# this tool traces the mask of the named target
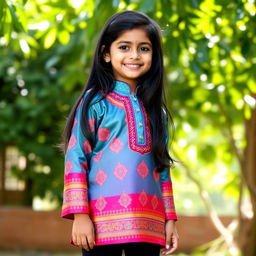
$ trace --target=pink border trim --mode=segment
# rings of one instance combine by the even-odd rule
[[[72,219],[74,218],[73,214],[76,213],[89,213],[88,196],[87,184],[86,179],[86,174],[84,173],[69,173],[66,175],[64,175],[64,185],[63,200],[63,204],[61,214],[61,216],[65,218]]]
[[[161,182],[161,186],[162,194],[165,210],[166,219],[168,220],[171,219],[177,220],[178,219],[176,213],[175,208],[173,195],[172,182],[170,181],[164,181],[166,182]]]

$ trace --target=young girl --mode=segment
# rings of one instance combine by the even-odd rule
[[[165,255],[170,254],[177,248],[178,236],[175,226],[176,216],[172,192],[172,184],[169,170],[171,158],[168,153],[167,140],[167,116],[168,112],[163,102],[163,60],[159,27],[156,23],[144,14],[133,11],[125,11],[113,15],[107,22],[100,36],[95,53],[91,72],[86,87],[74,107],[68,119],[64,133],[65,153],[64,197],[62,212],[62,217],[73,219],[72,240],[73,244],[82,248],[82,255],[121,256],[124,249],[125,255],[140,255],[155,256],[159,255],[161,246],[166,247],[161,251]]]

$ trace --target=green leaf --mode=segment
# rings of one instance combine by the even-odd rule
[[[140,11],[143,12],[147,13],[148,12],[152,11],[154,9],[156,2],[156,0],[143,0],[141,5],[140,7]]]
[[[66,45],[68,43],[70,39],[70,35],[68,31],[64,30],[63,30],[59,32],[57,36],[61,44]]]
[[[200,156],[201,160],[202,160],[209,163],[210,162],[214,161],[216,156],[216,151],[214,149],[211,145],[202,145],[200,148]]]
[[[60,56],[59,55],[55,55],[49,59],[46,63],[45,67],[47,68],[45,69],[48,69],[52,67],[58,63],[60,59]]]
[[[193,60],[189,63],[191,64],[192,71],[198,74],[202,74],[202,70],[198,64],[197,61]]]
[[[51,47],[54,43],[56,39],[57,31],[56,27],[52,27],[46,35],[44,39],[44,48],[47,49]]]
[[[18,32],[23,32],[25,31],[17,16],[15,11],[15,7],[11,4],[8,4],[8,7],[12,18],[12,22],[15,30]]]

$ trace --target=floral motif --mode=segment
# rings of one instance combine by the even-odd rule
[[[93,159],[95,162],[99,162],[102,156],[103,152],[104,151],[100,151]]]
[[[72,134],[70,138],[68,146],[68,150],[70,150],[76,143],[76,138],[74,134]]]
[[[126,167],[123,165],[119,163],[118,164],[115,169],[114,172],[114,174],[118,179],[123,180],[126,175],[128,171]]]
[[[147,197],[147,195],[144,190],[140,193],[139,198],[139,200],[142,206],[145,206],[148,200]]]
[[[153,175],[156,182],[158,182],[160,177],[160,173],[158,171],[157,173],[157,168],[155,168],[153,172]]]
[[[144,161],[142,161],[137,168],[137,170],[139,174],[143,179],[148,175],[149,171],[148,167]]]
[[[66,175],[70,173],[70,172],[73,167],[73,166],[70,160],[67,160],[66,164],[65,165],[65,173]]]
[[[107,203],[105,199],[103,198],[105,197],[100,196],[97,200],[95,204],[95,206],[98,210],[102,211],[106,206]]]
[[[156,196],[157,195],[154,195],[151,200],[151,202],[154,210],[156,208],[158,204],[158,200]]]
[[[101,169],[100,168],[96,176],[95,181],[101,186],[103,185],[106,180],[107,176],[107,174]]]
[[[113,152],[118,153],[120,152],[124,144],[120,139],[116,138],[114,138],[111,142],[109,147]]]
[[[88,154],[92,152],[92,149],[90,144],[89,141],[85,141],[83,144],[84,150],[86,154]]]
[[[126,208],[130,205],[132,200],[131,198],[127,193],[123,192],[120,197],[118,201],[120,205]]]
[[[110,135],[110,130],[106,128],[99,128],[98,131],[98,139],[101,141],[107,141],[109,139]]]

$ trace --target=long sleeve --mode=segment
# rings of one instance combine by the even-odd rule
[[[176,220],[178,219],[176,214],[174,202],[173,192],[172,185],[171,174],[169,168],[167,168],[160,174],[161,186],[162,194],[165,210],[166,220],[172,219]]]
[[[166,220],[172,219],[176,220],[178,219],[176,214],[174,201],[173,192],[171,175],[170,168],[165,168],[160,174],[161,187],[162,195],[163,200],[165,209]],[[168,148],[169,135],[168,134],[168,123],[166,118],[166,129],[167,133],[166,138],[166,144]]]
[[[89,213],[88,198],[88,193],[87,174],[89,163],[90,157],[92,150],[91,146],[89,142],[85,137],[82,132],[81,127],[82,110],[83,98],[77,108],[73,124],[72,131],[69,141],[67,150],[65,156],[65,168],[64,181],[63,202],[61,216],[65,218],[72,219],[74,218],[74,213]],[[93,107],[90,107],[88,113],[88,117],[90,128],[92,133],[95,133],[96,112]]]

